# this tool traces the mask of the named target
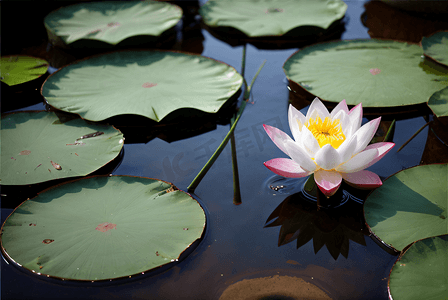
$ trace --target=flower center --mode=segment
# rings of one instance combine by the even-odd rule
[[[316,119],[310,118],[309,120],[305,125],[312,133],[318,142],[320,147],[322,147],[327,144],[330,144],[333,148],[337,149],[346,139],[341,127],[339,119],[332,120],[330,117],[326,117],[323,122],[318,115]]]

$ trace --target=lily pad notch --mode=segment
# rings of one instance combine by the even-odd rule
[[[235,94],[240,90],[243,82],[242,76],[232,67],[226,64],[207,57],[186,53],[170,51],[143,50],[119,51],[95,56],[74,62],[50,75],[43,85],[41,91],[42,95],[50,105],[63,111],[79,114],[84,120],[99,121],[118,115],[140,115],[158,122],[172,112],[182,108],[190,108],[209,113],[215,113]]]

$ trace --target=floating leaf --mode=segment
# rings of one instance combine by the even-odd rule
[[[404,247],[413,242],[424,238],[448,233],[447,209],[448,205],[448,164],[436,164],[434,165],[423,165],[401,171],[390,177],[368,197],[364,205],[364,209],[366,221],[373,233],[386,243],[401,251]]]
[[[448,66],[448,31],[440,31],[428,37],[423,37],[421,43],[425,55],[429,57],[446,66]]]
[[[172,184],[154,179],[126,176],[102,176],[83,179],[60,185],[42,192],[36,197],[21,204],[8,218],[3,225],[1,242],[2,250],[9,259],[26,269],[39,274],[66,279],[83,280],[103,280],[135,275],[177,261],[182,253],[201,237],[205,227],[205,214],[199,203],[186,193],[176,189]]]
[[[81,3],[64,7],[52,12],[45,17],[44,23],[51,41],[56,45],[60,39],[65,44],[69,44],[82,39],[99,40],[114,45],[129,37],[143,35],[158,36],[178,23],[182,16],[182,11],[178,6],[163,2],[153,1],[106,1],[102,2],[95,2]]]
[[[42,59],[34,57],[18,55],[12,56],[5,56],[1,57],[0,64],[0,75],[1,81],[11,86],[27,82],[35,79],[41,76],[46,73],[49,65],[48,62]]]
[[[388,107],[426,103],[433,93],[442,89],[448,85],[448,70],[422,59],[422,49],[416,45],[396,41],[378,40],[371,40],[360,40],[342,41],[318,44],[301,49],[291,56],[285,63],[283,68],[289,80],[295,82],[314,95],[327,101],[338,102],[344,99],[350,106],[362,103],[363,107]]]
[[[182,108],[192,108],[211,113],[217,112],[226,101],[239,90],[242,84],[242,77],[230,66],[203,56],[167,51],[120,51],[106,54],[75,62],[59,70],[51,75],[44,84],[42,88],[42,94],[49,104],[61,110],[79,114],[82,118],[95,121],[103,120],[116,115],[133,114],[140,115],[159,121],[173,111]]]
[[[211,27],[232,27],[241,31],[250,37],[271,36],[281,36],[293,29],[301,26],[316,27],[327,29],[333,22],[342,18],[347,10],[347,6],[344,2],[339,0],[334,1],[318,0],[320,1],[299,0],[289,1],[257,0],[243,1],[234,0],[230,1],[208,1],[199,9],[205,23]]]
[[[61,123],[57,115],[53,112],[37,112],[22,112],[3,115],[1,121],[1,172],[3,185],[21,185],[37,183],[55,179],[82,176],[92,173],[118,156],[123,146],[123,135],[117,130],[111,126],[91,124],[79,118],[74,119]],[[104,132],[101,136],[94,137],[87,139],[82,139],[82,143],[76,140],[84,135],[99,131]]]
[[[448,234],[436,237],[432,237],[417,241],[397,260],[391,272],[389,282],[389,292],[394,300],[418,300],[422,299],[431,300],[448,299],[448,279],[447,275],[448,263]]]
[[[428,105],[431,109],[435,115],[439,117],[448,116],[448,87],[445,88],[437,92],[432,95],[428,102]]]

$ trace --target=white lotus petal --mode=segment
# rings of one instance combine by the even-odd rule
[[[345,112],[348,115],[349,112],[345,99],[343,100],[337,104],[335,108],[334,108],[330,114],[331,118],[334,119],[337,114],[341,111]]]
[[[370,162],[374,160],[378,155],[378,150],[376,149],[369,149],[359,153],[346,162],[336,168],[337,171],[345,173],[350,173],[357,172],[366,168]]]
[[[371,149],[377,149],[378,151],[377,157],[376,157],[364,168],[367,168],[374,164],[387,154],[395,145],[394,143],[386,142],[382,142],[373,144],[367,146],[364,151]]]
[[[306,171],[301,168],[300,165],[291,159],[287,158],[275,158],[277,159],[272,159],[264,163],[266,167],[276,174],[284,177],[293,178],[298,178],[308,176],[311,172]]]
[[[285,154],[289,155],[285,147],[286,142],[289,141],[293,142],[293,140],[285,133],[279,129],[269,125],[263,124],[263,126],[265,130],[268,135],[278,148],[284,152]]]
[[[315,157],[316,153],[321,149],[318,142],[314,136],[308,128],[304,126],[302,129],[302,144],[304,149],[307,150],[311,158]]]
[[[365,150],[364,149],[372,139],[375,133],[376,132],[381,120],[381,116],[365,124],[358,130],[353,134],[357,136],[357,146],[355,152],[356,153],[361,152],[359,151]]]
[[[350,127],[347,127],[347,135],[351,136],[352,135],[359,129],[362,123],[362,119],[363,113],[362,108],[362,104],[360,103],[354,107],[349,111],[350,125]]]
[[[316,154],[315,159],[315,163],[321,168],[325,170],[329,170],[333,169],[342,163],[341,158],[337,150],[333,148],[330,144],[325,144]]]
[[[349,135],[351,126],[350,122],[350,118],[347,113],[344,112],[346,111],[341,110],[334,116],[333,120],[338,119],[340,120],[340,124],[343,132],[346,138],[347,139],[352,135]]]
[[[306,117],[298,110],[294,107],[295,106],[290,105],[288,111],[288,119],[291,132],[295,141],[299,141],[301,138],[301,133],[302,127],[306,120]]]
[[[323,104],[318,97],[316,97],[311,104],[308,110],[306,117],[306,121],[307,123],[310,118],[316,118],[318,114],[318,116],[322,119],[322,122],[325,118],[330,116],[330,115],[327,109]]]
[[[296,162],[306,171],[313,172],[317,167],[313,160],[310,157],[308,153],[305,149],[303,149],[296,143],[292,141],[288,141],[285,145],[287,151],[289,156]]]
[[[350,185],[354,185],[358,188],[365,189],[369,189],[376,188],[382,185],[382,182],[378,175],[370,171],[366,170],[362,170],[357,172],[351,173],[341,173],[343,179],[349,183]]]
[[[355,136],[351,136],[350,138],[342,143],[341,146],[339,146],[337,150],[341,159],[342,162],[348,161],[352,156],[355,152],[357,143],[357,137]]]
[[[315,181],[318,186],[318,187],[327,197],[332,195],[336,192],[340,185],[342,181],[342,177],[340,173],[333,171],[328,171],[320,169],[314,173],[314,177]]]

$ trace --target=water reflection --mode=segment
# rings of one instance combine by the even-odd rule
[[[297,249],[313,240],[313,244],[315,255],[325,245],[333,258],[337,260],[340,254],[348,259],[349,249],[350,240],[366,247],[365,235],[369,235],[368,229],[364,226],[362,204],[350,198],[344,205],[331,209],[319,209],[315,202],[311,201],[304,192],[299,192],[287,197],[271,214],[267,219],[265,227],[281,226],[279,234],[278,247],[297,240]]]
[[[369,30],[368,32],[371,38],[381,38],[392,39],[416,43],[420,42],[423,36],[428,36],[438,31],[448,29],[448,22],[446,16],[446,10],[440,9],[439,12],[445,11],[445,14],[430,14],[411,12],[406,12],[394,7],[380,1],[371,1],[365,4],[365,13],[360,17],[364,24]],[[438,4],[445,7],[448,5],[445,1],[388,1],[393,4],[399,4],[409,7],[413,5],[429,6]]]

